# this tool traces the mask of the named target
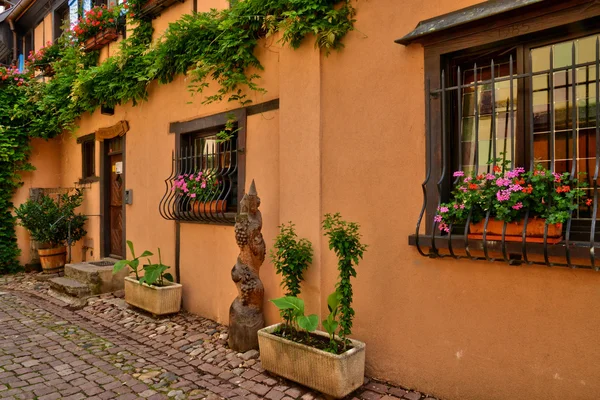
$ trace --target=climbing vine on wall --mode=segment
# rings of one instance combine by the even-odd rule
[[[15,70],[0,68],[0,273],[12,272],[19,268],[16,259],[18,254],[11,200],[20,181],[19,172],[33,168],[27,163],[30,138],[51,138],[66,131],[75,130],[77,118],[85,112],[92,112],[102,105],[113,107],[131,102],[135,105],[147,99],[149,84],[156,80],[163,85],[183,74],[190,77],[191,92],[202,92],[212,81],[218,85],[217,92],[204,98],[205,103],[224,100],[248,103],[247,90],[264,91],[256,83],[259,75],[249,70],[260,72],[263,68],[254,52],[259,39],[279,34],[281,43],[297,48],[311,35],[314,45],[326,53],[343,47],[341,40],[353,27],[355,12],[350,0],[247,0],[236,2],[230,9],[183,15],[178,21],[171,23],[165,33],[153,43],[151,21],[141,19],[139,12],[144,0],[129,0],[128,20],[133,27],[127,38],[120,43],[120,51],[98,65],[98,52],[84,53],[71,32],[63,35],[59,41],[59,57],[50,64],[56,74],[47,82],[43,82],[28,72],[22,74]]]

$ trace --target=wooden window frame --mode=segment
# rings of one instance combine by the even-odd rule
[[[500,47],[519,46],[523,56],[517,58],[517,70],[524,71],[526,67],[526,51],[532,47],[538,47],[546,44],[595,33],[591,23],[600,21],[600,2],[576,0],[538,7],[527,11],[518,10],[477,21],[465,27],[457,27],[441,34],[425,38],[421,42],[424,48],[424,66],[425,78],[429,80],[431,88],[441,87],[441,71],[448,66],[449,60],[461,51],[465,54],[483,51],[491,51]],[[427,140],[427,147],[432,146],[431,150],[427,155],[426,165],[431,165],[431,177],[426,186],[427,193],[437,193],[437,185],[442,171],[441,126],[442,121],[435,117],[441,115],[439,102],[433,102],[430,109],[431,119],[425,122],[432,134]],[[518,102],[518,112],[521,116],[516,120],[516,135],[522,137],[526,129],[524,125],[526,121],[522,116],[526,116],[529,112],[523,102]],[[430,196],[426,206],[426,221],[431,221],[436,212],[437,199]],[[442,186],[443,192],[448,192],[451,186],[451,180],[447,179]],[[523,156],[519,156],[515,161],[520,164],[524,161]],[[426,233],[431,234],[431,226],[426,223]],[[449,149],[445,160],[453,160]],[[542,31],[545,35],[543,39],[538,36]],[[598,23],[595,31],[600,31]],[[446,166],[452,168],[449,162]]]
[[[228,213],[236,213],[238,208],[239,204],[245,193],[246,165],[246,156],[245,152],[246,140],[247,108],[241,108],[207,117],[201,118],[186,122],[173,123],[170,128],[171,132],[175,132],[175,148],[179,152],[186,143],[190,143],[196,138],[206,136],[211,136],[218,132],[224,128],[229,118],[234,116],[237,126],[237,185],[236,202],[235,207],[228,207]],[[216,223],[208,221],[192,221],[195,223],[201,223],[205,224]],[[226,223],[228,226],[232,223]],[[188,222],[183,220],[180,222]]]
[[[510,10],[426,33],[415,35],[413,39],[398,39],[397,43],[406,44],[417,42],[423,45],[424,53],[426,158],[425,162],[426,178],[423,188],[425,198],[416,233],[408,237],[409,245],[416,246],[420,254],[431,257],[445,257],[496,260],[503,260],[511,264],[525,263],[600,269],[594,255],[600,248],[597,228],[595,232],[596,241],[579,242],[567,240],[551,246],[546,243],[540,243],[474,240],[469,241],[459,233],[455,235],[439,235],[433,231],[434,225],[429,223],[437,213],[438,193],[449,193],[452,183],[451,179],[442,179],[451,177],[452,162],[450,146],[446,145],[443,135],[448,125],[448,111],[446,106],[446,118],[442,121],[442,105],[447,102],[430,101],[432,90],[447,87],[449,80],[442,77],[448,58],[453,55],[483,50],[489,51],[502,46],[519,46],[518,71],[526,71],[529,50],[533,47],[569,40],[577,36],[593,35],[600,25],[600,2],[593,0],[574,0],[565,2],[552,1],[534,2],[528,6]],[[517,119],[516,134],[527,132],[526,121],[531,110],[522,101],[517,104],[520,115]],[[527,253],[542,257],[544,261],[527,259]],[[436,20],[445,21],[442,17],[422,22],[434,26]],[[573,260],[590,260],[591,264],[573,263]],[[551,257],[560,257],[560,262],[551,261]],[[465,14],[459,10],[454,17]],[[522,158],[514,160],[520,163],[524,162]],[[488,251],[497,256],[489,257]],[[592,232],[588,226],[588,236]],[[470,251],[480,252],[474,255]],[[450,136],[446,133],[445,140]]]
[[[96,153],[95,134],[94,133],[87,135],[83,136],[77,139],[77,143],[81,145],[82,163],[82,176],[79,180],[79,184],[98,182],[100,178],[96,175]],[[88,160],[88,155],[86,152],[86,146],[90,144],[92,142],[93,150],[93,154],[91,162],[91,167],[92,171],[87,170],[90,165],[85,162]]]

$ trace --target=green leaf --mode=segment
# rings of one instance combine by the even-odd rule
[[[316,314],[312,314],[308,316],[306,316],[302,315],[298,316],[297,321],[299,327],[309,332],[311,332],[315,331],[318,325],[318,317]]]
[[[167,273],[163,275],[163,278],[170,282],[174,282],[174,278],[171,273]]]
[[[293,310],[294,315],[304,315],[304,301],[299,298],[291,296],[286,296],[280,298],[270,300],[281,310],[289,310],[287,309]]]
[[[329,311],[336,315],[339,304],[339,295],[337,291],[335,291],[328,296],[327,302]]]
[[[111,273],[115,274],[119,272],[121,270],[126,266],[129,266],[129,261],[127,260],[119,260],[113,267],[113,272]]]
[[[333,335],[335,332],[339,324],[338,323],[338,322],[332,319],[328,318],[328,319],[322,321],[323,326],[325,330],[330,334],[328,335]]]
[[[135,259],[136,257],[135,258],[134,247],[132,241],[128,240],[127,241],[127,246],[128,246],[130,251],[132,255],[132,258]]]
[[[140,258],[151,256],[153,256],[153,253],[149,251],[145,250],[139,257]]]

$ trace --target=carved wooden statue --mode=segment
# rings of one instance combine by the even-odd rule
[[[247,194],[245,194],[240,204],[241,210],[236,218],[235,231],[237,244],[241,249],[235,265],[232,270],[232,279],[236,284],[239,294],[230,307],[229,318],[229,334],[228,341],[230,348],[241,353],[258,347],[258,340],[257,331],[265,326],[263,311],[264,288],[259,276],[259,270],[265,258],[266,246],[261,232],[262,226],[262,216],[259,210],[260,199],[257,195],[255,184],[253,181]]]

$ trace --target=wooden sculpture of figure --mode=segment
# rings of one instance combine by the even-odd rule
[[[238,288],[238,295],[231,305],[229,315],[229,331],[228,344],[234,351],[243,352],[258,348],[258,340],[257,331],[265,326],[263,311],[264,288],[259,276],[259,270],[265,258],[266,246],[261,232],[262,226],[262,216],[259,210],[260,200],[257,194],[254,180],[247,194],[246,193],[240,203],[241,209],[236,219],[235,230],[237,244],[241,248],[237,261],[232,270],[232,279]]]

